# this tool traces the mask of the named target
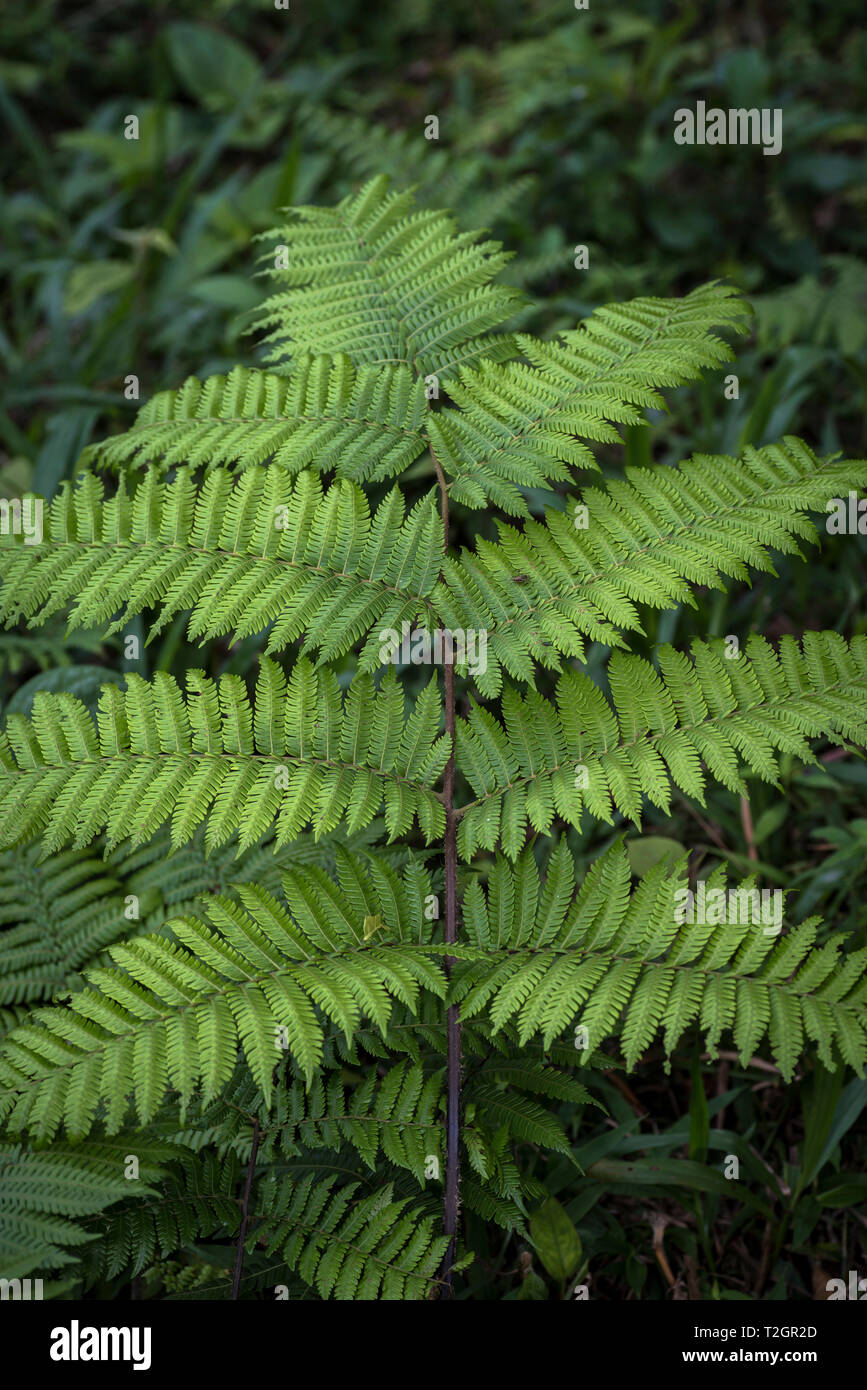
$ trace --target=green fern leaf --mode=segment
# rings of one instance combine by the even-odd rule
[[[87,448],[82,461],[110,468],[158,463],[164,470],[178,465],[245,468],[268,462],[292,475],[310,466],[323,473],[333,468],[339,478],[373,482],[405,471],[427,446],[421,434],[427,408],[424,386],[403,364],[356,368],[346,355],[329,357],[304,355],[295,360],[290,378],[242,366],[200,382],[191,376],[179,390],[160,392],[142,407],[131,430]]]
[[[216,683],[197,671],[188,672],[186,699],[171,676],[160,672],[149,682],[129,674],[125,693],[114,686],[102,687],[96,724],[84,706],[70,696],[37,693],[31,720],[12,714],[0,739],[0,841],[9,846],[40,834],[49,851],[71,841],[81,847],[105,828],[110,848],[128,837],[135,845],[156,833],[170,818],[173,845],[184,844],[207,817],[206,848],[215,848],[237,832],[239,851],[249,847],[276,822],[278,846],[291,840],[309,823],[319,837],[344,819],[351,832],[371,822],[383,803],[390,837],[407,832],[416,815],[429,842],[443,830],[443,806],[430,788],[447,760],[448,741],[437,734],[439,700],[433,680],[405,721],[403,696],[391,668],[377,693],[368,674],[357,675],[343,701],[336,678],[299,659],[287,684],[281,667],[264,657],[252,705],[240,677],[224,676]]]
[[[510,258],[496,242],[480,242],[474,233],[457,233],[452,219],[446,213],[414,210],[412,193],[389,192],[386,178],[378,177],[333,208],[308,207],[295,209],[293,222],[268,234],[284,250],[283,269],[272,253],[262,259],[270,274],[286,287],[263,305],[256,324],[270,330],[272,362],[311,352],[348,355],[355,364],[407,365],[419,376],[447,380],[459,366],[486,357],[496,360],[515,351],[511,337],[490,333],[512,315],[522,300],[514,290],[490,282]]]
[[[335,1188],[335,1178],[317,1182],[313,1173],[297,1185],[275,1184],[266,1220],[256,1229],[255,1238],[264,1240],[270,1250],[278,1250],[289,1266],[326,1299],[333,1297],[341,1301],[407,1301],[428,1298],[449,1241],[436,1233],[436,1219],[411,1208],[407,1200],[394,1201],[391,1184],[366,1197],[357,1197],[358,1184]]]
[[[457,723],[457,760],[477,798],[460,809],[459,849],[469,859],[477,847],[494,848],[499,840],[510,859],[521,849],[527,825],[546,834],[557,815],[577,826],[583,810],[610,824],[616,811],[639,824],[644,797],[668,813],[672,783],[702,804],[708,775],[741,796],[746,793],[741,767],[769,782],[777,782],[777,752],[787,753],[804,762],[815,761],[807,740],[825,737],[838,743],[867,741],[867,639],[856,637],[849,645],[835,632],[808,632],[799,644],[784,636],[777,652],[765,639],[751,633],[743,652],[729,661],[724,641],[692,642],[691,660],[665,643],[658,650],[659,671],[639,657],[615,651],[608,665],[611,700],[585,675],[566,669],[558,679],[555,706],[533,690],[523,698],[511,687],[503,695],[504,724],[478,705]]]
[[[435,958],[446,949],[419,941],[423,901],[431,885],[410,869],[401,879],[379,866],[388,890],[380,898],[369,862],[345,857],[343,883],[350,874],[392,929],[394,943],[365,942],[361,917],[334,882],[316,867],[298,868],[284,876],[285,904],[255,884],[239,885],[236,896],[213,895],[204,900],[206,918],[171,919],[164,935],[149,935],[109,949],[114,967],[86,970],[88,988],[73,995],[68,1005],[34,1011],[29,1022],[9,1033],[0,1046],[0,1108],[14,1134],[27,1127],[38,1137],[50,1137],[62,1121],[72,1138],[89,1133],[102,1101],[109,1134],[123,1125],[131,1094],[142,1125],[154,1117],[168,1087],[176,1089],[184,1106],[198,1088],[207,1099],[216,1096],[232,1075],[239,1044],[260,1093],[270,1102],[274,1071],[286,1051],[295,1059],[308,1084],[322,1059],[323,1035],[320,1014],[334,1022],[349,1040],[364,1016],[385,1032],[395,998],[413,1011],[421,989],[442,997],[446,979]]]
[[[47,510],[41,543],[31,546],[8,539],[0,548],[0,615],[9,626],[22,618],[37,625],[73,600],[70,627],[91,627],[114,620],[108,631],[122,630],[130,617],[152,606],[162,611],[149,636],[154,637],[179,613],[189,611],[188,636],[198,642],[232,632],[234,642],[270,627],[268,652],[279,652],[306,632],[305,651],[320,649],[322,661],[342,655],[373,628],[364,650],[363,670],[378,667],[382,631],[433,619],[428,597],[443,565],[441,524],[430,497],[420,501],[405,518],[402,494],[394,488],[371,517],[364,493],[346,480],[324,490],[314,472],[302,472],[294,482],[276,469],[251,468],[238,479],[218,469],[198,488],[185,468],[168,484],[150,470],[130,497],[123,483],[115,497],[104,500],[102,482],[87,472],[80,475],[75,489],[65,486]]]
[[[528,520],[521,531],[500,522],[498,543],[480,539],[474,551],[447,560],[432,599],[441,623],[449,628],[487,632],[487,668],[476,680],[485,698],[500,694],[503,669],[517,680],[534,681],[534,662],[558,669],[561,654],[584,659],[586,639],[622,647],[624,631],[642,631],[638,605],[669,609],[683,603],[695,606],[693,586],[723,587],[721,575],[747,581],[749,568],[775,574],[771,550],[800,556],[799,541],[816,541],[817,532],[805,513],[826,510],[827,499],[867,481],[867,464],[819,459],[800,441],[789,437],[781,444],[746,450],[743,459],[699,456],[677,468],[627,469],[626,478],[580,492],[587,514],[548,510],[543,523]]]
[[[612,443],[621,439],[614,424],[644,424],[643,408],[664,406],[657,387],[679,385],[732,357],[730,349],[710,331],[721,325],[743,333],[750,310],[731,289],[712,282],[675,301],[640,299],[600,310],[552,344],[519,333],[516,347],[531,363],[485,364],[461,370],[459,381],[449,382],[449,396],[460,409],[432,414],[428,428],[434,450],[449,479],[452,497],[468,506],[484,506],[488,498],[508,513],[528,515],[517,486],[538,487],[569,478],[569,467],[597,468],[594,455],[580,439]]]
[[[817,919],[811,919],[779,938],[743,913],[721,925],[688,923],[678,913],[678,893],[686,884],[683,860],[673,874],[664,862],[657,865],[631,891],[629,861],[622,843],[617,843],[594,863],[577,892],[559,906],[553,923],[545,895],[540,893],[531,849],[523,851],[514,866],[498,859],[498,875],[511,884],[510,901],[524,900],[504,932],[501,903],[492,882],[463,944],[454,947],[458,957],[449,998],[461,1005],[461,1018],[471,1019],[484,1010],[497,1030],[515,1022],[520,1045],[539,1033],[546,1048],[563,1031],[581,1025],[595,1050],[611,1035],[621,1036],[627,1068],[632,1066],[660,1032],[669,1055],[688,1026],[699,1025],[713,1053],[724,1032],[732,1031],[744,1066],[766,1035],[779,1070],[789,1080],[810,1039],[828,1069],[836,1068],[835,1051],[861,1075],[867,1062],[867,995],[863,989],[867,948],[841,958],[841,935],[815,949]],[[709,889],[725,888],[721,869],[709,880]],[[529,880],[538,896],[527,900],[521,889]],[[751,892],[754,879],[738,887]]]

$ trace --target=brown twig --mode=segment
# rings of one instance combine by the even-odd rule
[[[725,1058],[721,1058],[719,1067],[717,1072],[716,1091],[717,1098],[723,1095],[728,1088],[730,1063],[729,1059]],[[715,1127],[719,1129],[724,1128],[725,1107],[721,1107],[715,1117]]]
[[[773,1064],[759,1057],[754,1056],[749,1061],[744,1069],[752,1068],[764,1071],[777,1076],[782,1076],[780,1069]],[[730,1062],[740,1062],[739,1053],[732,1051],[720,1050],[713,1056],[709,1053],[702,1054],[702,1060],[722,1060]]]
[[[702,816],[700,812],[688,802],[684,801],[682,804],[685,811],[694,818],[704,831],[710,840],[726,853],[729,852],[724,839],[720,831]]]
[[[242,1216],[239,1230],[232,1284],[231,1299],[238,1300],[244,1261],[244,1249],[250,1213],[250,1197],[257,1159],[260,1137],[258,1120],[253,1121],[253,1139],[242,1202]]]
[[[664,1276],[670,1288],[674,1288],[676,1281],[666,1256],[663,1243],[665,1230],[667,1223],[665,1217],[653,1213],[650,1218],[653,1236],[652,1248],[657,1261]]]
[[[758,861],[758,855],[754,838],[754,830],[749,802],[745,796],[741,796],[740,800],[741,818],[747,845],[748,858],[752,861]]]
[[[638,1118],[642,1119],[648,1115],[648,1108],[642,1104],[628,1085],[615,1071],[603,1071],[603,1076],[614,1085],[626,1100]]]

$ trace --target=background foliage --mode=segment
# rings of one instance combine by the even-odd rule
[[[726,401],[725,367],[670,395],[671,412],[652,432],[654,460],[734,451],[797,432],[817,451],[863,456],[867,404],[867,33],[859,4],[703,7],[646,2],[575,11],[566,1],[293,5],[287,13],[266,3],[31,3],[1,16],[0,105],[8,135],[0,148],[0,474],[2,496],[34,490],[50,497],[90,442],[130,426],[137,403],[124,399],[123,377],[134,372],[144,398],[189,376],[258,364],[253,338],[245,332],[268,288],[253,281],[254,237],[274,223],[274,208],[334,201],[376,171],[418,185],[420,201],[453,206],[465,227],[486,226],[518,254],[507,272],[535,300],[520,325],[541,335],[572,326],[597,305],[629,295],[685,294],[699,282],[722,276],[748,293],[757,309],[752,336],[738,349],[739,400]],[[529,1241],[494,1239],[476,1218],[471,1240],[483,1257],[463,1277],[471,1298],[559,1297],[575,1274],[590,1269],[592,1297],[810,1297],[830,1273],[865,1267],[867,1085],[804,1068],[784,1087],[775,1072],[646,1054],[627,1085],[615,1068],[593,1075],[608,1115],[565,1097],[560,1109],[573,1149],[531,1163],[541,1205]],[[867,768],[827,754],[820,769],[786,771],[780,791],[754,780],[741,806],[720,788],[701,817],[677,798],[670,818],[650,810],[644,835],[630,842],[637,875],[663,851],[660,836],[691,851],[702,874],[720,865],[791,890],[795,922],[815,913],[866,945]],[[698,607],[650,614],[644,655],[664,641],[835,628],[848,637],[866,631],[864,539],[826,537],[817,566],[780,557],[778,581],[703,592]],[[77,921],[109,901],[144,891],[145,927],[233,869],[190,857],[171,889],[153,848],[125,860],[115,854],[98,883],[71,850],[58,885],[20,851],[0,866],[0,919],[32,941],[19,875],[21,862],[57,913],[57,939],[43,944],[47,994],[75,983]],[[91,703],[100,684],[129,667],[120,638],[100,629],[66,635],[60,618],[35,632],[0,634],[2,711],[28,710],[35,689],[71,689]],[[678,148],[671,138],[673,110],[700,97],[712,103],[782,107],[783,150],[775,159],[755,148]],[[763,1205],[738,1209],[700,1160],[729,1151],[727,1131],[748,1135],[763,1186]],[[205,1256],[146,1265],[137,1290],[144,1297],[208,1292],[218,1244]],[[140,675],[202,661],[178,616],[134,665]],[[210,644],[211,674],[247,673],[264,640]],[[627,430],[625,448],[604,446],[598,455],[608,476],[649,459],[649,431]],[[609,845],[620,827],[569,833],[585,868]],[[484,513],[454,510],[455,541],[493,533]],[[3,981],[7,1023],[23,1000],[13,978]],[[129,1295],[107,1264],[98,1296]],[[123,117],[135,113],[142,129],[137,143],[122,139]],[[208,1174],[209,1192],[237,1187],[231,1173]],[[441,120],[439,142],[423,139],[424,116]],[[590,270],[572,265],[576,244],[590,248]],[[429,487],[422,458],[407,480]]]

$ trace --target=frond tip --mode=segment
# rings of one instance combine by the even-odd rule
[[[270,330],[271,360],[306,352],[347,353],[355,363],[406,364],[422,377],[431,374],[447,379],[460,364],[512,354],[515,345],[508,335],[490,332],[512,316],[523,300],[515,290],[492,281],[511,256],[496,242],[480,241],[477,233],[459,233],[448,213],[415,209],[413,193],[389,191],[387,178],[377,177],[333,208],[307,207],[293,209],[292,221],[267,236],[285,249],[285,266],[272,255],[263,259],[263,269],[285,287],[262,306],[257,323]]]

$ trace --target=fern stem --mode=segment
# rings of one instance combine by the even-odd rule
[[[453,1278],[451,1269],[455,1259],[459,1206],[460,1155],[461,1053],[461,1027],[456,1004],[447,1009],[447,1069],[446,1160],[444,1210],[444,1232],[448,1240],[441,1273],[444,1295],[453,1296]],[[445,731],[450,741],[450,754],[444,770],[443,801],[445,812],[444,860],[445,866],[445,942],[457,942],[458,907],[457,888],[457,818],[454,800],[455,748],[455,697],[453,656],[448,652],[444,662],[444,705]],[[449,502],[448,485],[439,461],[431,448],[440,492],[444,545],[444,554],[449,554]],[[445,959],[446,973],[450,974],[454,958],[450,956]]]
[[[244,1262],[245,1244],[249,1219],[251,1189],[256,1166],[260,1139],[259,1121],[254,1119],[252,1148],[248,1165],[242,1202],[242,1216],[239,1230],[232,1284],[231,1297],[233,1301],[238,1300]]]

